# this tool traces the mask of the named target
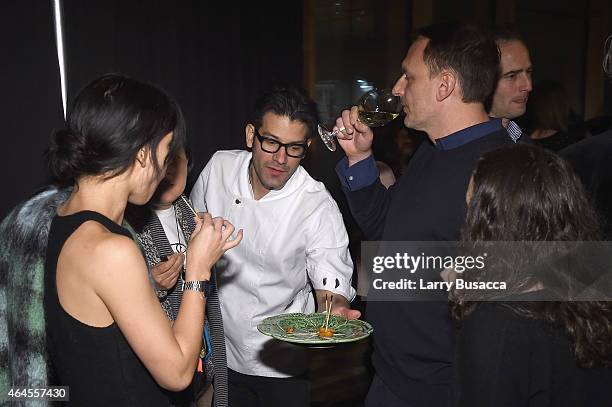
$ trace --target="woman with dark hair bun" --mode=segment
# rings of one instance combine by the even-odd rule
[[[612,303],[601,301],[572,301],[562,298],[563,291],[555,291],[563,280],[541,264],[550,265],[548,261],[567,247],[576,247],[578,242],[601,240],[597,216],[579,180],[566,162],[555,154],[534,146],[519,144],[486,153],[482,156],[470,182],[466,198],[468,209],[461,240],[487,252],[502,247],[512,247],[501,262],[465,273],[460,277],[467,282],[504,281],[507,285],[505,290],[480,291],[475,295],[467,290],[454,290],[451,296],[451,313],[460,323],[456,352],[458,406],[555,406],[612,406]],[[581,276],[582,269],[569,270],[572,281],[593,280],[588,274]]]
[[[204,214],[194,218],[196,225],[187,248],[183,299],[174,325],[167,320],[150,283],[146,263],[128,231],[121,227],[127,203],[141,205],[149,201],[166,170],[167,163],[185,144],[185,126],[179,106],[160,89],[117,74],[109,74],[95,80],[79,92],[69,116],[69,129],[57,133],[48,154],[51,171],[58,184],[74,186],[67,201],[59,207],[50,227],[45,266],[45,295],[44,302],[48,348],[55,384],[69,386],[71,404],[87,406],[153,406],[170,404],[161,388],[176,391],[186,388],[192,380],[201,347],[207,286],[212,267],[224,252],[238,244],[242,236],[240,231],[235,240],[228,240],[235,229],[227,220]]]

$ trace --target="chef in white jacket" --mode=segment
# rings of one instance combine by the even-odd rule
[[[228,219],[236,228],[245,230],[242,243],[225,255],[226,262],[217,277],[226,341],[229,376],[229,406],[310,406],[310,386],[303,374],[306,368],[305,350],[301,347],[272,339],[259,333],[256,327],[264,318],[277,314],[297,312],[310,313],[315,311],[315,293],[320,312],[325,309],[325,297],[333,295],[333,312],[352,319],[360,317],[359,311],[350,309],[349,301],[354,298],[355,292],[351,285],[353,266],[348,248],[348,237],[339,208],[322,183],[314,180],[300,165],[317,125],[316,105],[301,92],[293,88],[276,88],[262,95],[256,103],[252,119],[246,126],[246,143],[251,152],[239,150],[216,152],[198,178],[191,192],[191,199],[197,210]]]

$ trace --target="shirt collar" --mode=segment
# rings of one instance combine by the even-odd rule
[[[522,130],[518,124],[511,120],[509,120],[506,127],[508,133],[514,142],[518,142],[517,141],[522,135]]]
[[[435,144],[437,149],[444,150],[450,150],[456,148],[494,132],[502,129],[501,119],[497,118],[491,118],[489,121],[474,125],[451,134],[445,137],[436,140]]]

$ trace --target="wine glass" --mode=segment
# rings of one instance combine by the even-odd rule
[[[358,120],[370,127],[377,127],[386,125],[398,116],[402,108],[401,99],[393,94],[391,89],[372,89],[362,95],[357,104],[358,108]],[[336,151],[336,143],[334,139],[343,128],[333,131],[331,129],[333,125],[327,126],[323,124],[318,124],[318,133],[328,149],[331,151]]]

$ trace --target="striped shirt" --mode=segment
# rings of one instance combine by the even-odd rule
[[[507,124],[506,129],[509,135],[516,144],[522,135],[522,130],[518,124],[511,120],[509,120]]]

